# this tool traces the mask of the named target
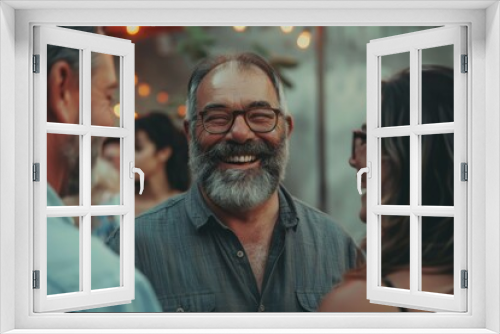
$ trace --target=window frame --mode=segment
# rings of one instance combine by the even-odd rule
[[[338,332],[355,324],[362,332],[389,332],[380,328],[397,328],[398,333],[410,332],[401,328],[411,326],[423,333],[430,332],[424,328],[436,328],[432,332],[457,332],[457,328],[467,329],[463,332],[489,333],[500,330],[498,317],[500,302],[498,285],[500,264],[498,260],[485,266],[484,258],[485,252],[499,254],[499,228],[492,222],[500,220],[500,212],[498,208],[500,177],[497,170],[500,159],[498,126],[500,101],[496,94],[500,89],[499,39],[500,15],[497,1],[447,3],[443,2],[423,3],[419,9],[406,10],[418,4],[397,4],[407,9],[389,9],[395,5],[387,2],[355,3],[294,2],[226,3],[206,2],[202,11],[200,3],[176,2],[136,5],[150,10],[119,9],[122,4],[86,1],[87,8],[106,7],[116,10],[88,9],[41,10],[45,6],[51,6],[49,2],[20,2],[16,11],[16,1],[3,2],[0,25],[9,27],[10,31],[3,29],[0,36],[2,71],[10,65],[16,68],[1,73],[10,73],[10,77],[0,77],[2,99],[2,131],[9,124],[16,130],[0,132],[1,158],[0,180],[16,188],[15,198],[9,202],[6,198],[12,191],[1,187],[2,210],[11,204],[14,210],[3,210],[1,214],[2,247],[1,252],[1,320],[15,316],[2,326],[1,332],[17,328],[16,333],[22,333],[24,329],[58,328],[67,333],[70,328],[87,328],[99,332],[98,328],[136,328],[141,325],[159,329],[164,328],[166,318],[173,332],[175,328],[190,328],[197,332],[210,327],[214,333],[222,331],[217,329],[251,328],[258,332],[280,331],[284,328],[301,328],[300,332],[319,332],[328,327],[328,332]],[[31,67],[32,26],[36,24],[80,25],[158,25],[167,22],[172,25],[230,25],[235,24],[276,25],[276,18],[284,24],[350,25],[371,26],[395,25],[430,26],[449,24],[466,24],[469,28],[469,72],[469,99],[468,132],[472,134],[468,143],[470,155],[469,168],[469,229],[473,241],[469,245],[469,312],[462,314],[445,313],[425,315],[426,323],[422,323],[420,314],[315,314],[311,315],[283,314],[276,315],[254,314],[177,315],[169,314],[33,314],[31,276],[32,261],[26,261],[31,251],[32,200],[26,201],[33,188],[30,178],[33,122],[31,118],[32,107],[25,97],[32,94]],[[56,3],[52,9],[63,6],[82,9],[82,2],[71,4]],[[15,136],[15,146],[7,142],[9,135]],[[14,73],[16,78],[15,87],[8,87]],[[15,284],[14,292],[9,291],[8,283]],[[491,173],[486,184],[485,169]],[[4,112],[5,105],[10,108],[14,113]],[[424,6],[431,6],[448,9],[431,9]],[[305,8],[313,15],[304,15]],[[9,310],[10,305],[15,305],[14,310]],[[15,171],[15,178],[8,174]],[[162,5],[162,9],[150,9]],[[453,6],[464,6],[460,10]],[[212,8],[211,16],[206,14]],[[484,147],[489,154],[486,158]],[[199,320],[195,326],[193,319]]]

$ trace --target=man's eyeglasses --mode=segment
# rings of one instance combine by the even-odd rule
[[[227,133],[233,126],[235,118],[239,115],[243,115],[246,123],[251,130],[256,133],[265,133],[273,131],[276,127],[278,122],[278,116],[282,113],[280,109],[265,107],[252,107],[242,110],[231,110],[227,108],[211,108],[199,112],[204,129],[211,134],[220,134]]]
[[[365,144],[366,144],[366,140],[367,136],[366,131],[359,129],[355,130],[353,130],[352,144],[352,148],[351,159],[355,159],[356,150],[361,146]]]

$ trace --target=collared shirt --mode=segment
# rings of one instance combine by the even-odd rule
[[[80,268],[79,261],[79,246],[80,240],[79,231],[73,224],[71,218],[65,217],[48,217],[47,222],[47,294],[51,295],[79,291],[79,272]],[[91,286],[92,290],[120,286],[120,258],[104,244],[102,240],[92,236],[91,241]],[[85,310],[87,312],[160,312],[161,308],[151,286],[145,277],[136,270],[135,281],[135,299],[131,303]],[[63,206],[64,204],[54,190],[48,185],[47,194],[47,206]]]
[[[165,312],[253,312],[257,311],[286,312],[315,311],[322,297],[336,284],[340,282],[343,273],[355,265],[356,248],[351,238],[327,215],[293,198],[282,186],[279,190],[279,218],[273,233],[261,291],[259,290],[245,250],[234,233],[217,219],[205,202],[199,189],[195,184],[187,193],[176,196],[136,218],[135,229],[135,247],[136,265],[149,279]],[[119,231],[108,240],[113,249],[119,250]]]

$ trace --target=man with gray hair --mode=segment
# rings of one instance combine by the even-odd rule
[[[273,68],[263,59],[255,54],[244,53],[204,60],[195,68],[188,85],[188,110],[185,128],[189,138],[191,170],[196,181],[188,192],[173,198],[142,215],[136,219],[136,266],[150,279],[164,311],[219,312],[245,312],[254,311],[285,312],[314,311],[323,295],[342,279],[342,273],[355,265],[355,247],[353,241],[326,215],[293,198],[280,184],[284,177],[288,156],[288,141],[293,129],[293,120],[286,107],[279,77]],[[114,248],[119,248],[115,241]]]

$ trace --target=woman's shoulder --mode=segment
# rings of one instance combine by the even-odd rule
[[[359,278],[349,278],[332,289],[322,300],[318,309],[319,312],[398,312],[397,308],[370,303],[366,296],[367,295],[366,284],[366,280]]]

